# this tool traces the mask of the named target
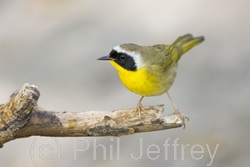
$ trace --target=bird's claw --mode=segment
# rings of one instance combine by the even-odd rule
[[[187,118],[188,122],[190,120],[188,116],[185,114],[180,113],[178,109],[176,109],[173,113],[173,115],[178,115],[182,121],[183,128],[184,130],[186,126],[185,121]]]
[[[142,110],[145,111],[141,103],[138,103],[137,106],[137,110],[136,110],[138,113],[139,118],[142,123],[141,115],[141,112]]]

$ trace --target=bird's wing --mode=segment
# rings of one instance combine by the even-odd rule
[[[178,52],[177,48],[174,47],[169,45],[153,45],[155,53],[153,55],[155,56],[152,58],[152,62],[151,66],[157,66],[153,68],[158,68],[160,70],[164,70],[169,68],[175,64],[178,60]]]

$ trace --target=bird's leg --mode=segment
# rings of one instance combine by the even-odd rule
[[[137,105],[137,110],[139,114],[139,118],[141,122],[142,121],[141,118],[141,110],[144,110],[142,105],[141,102],[144,97],[145,96],[142,96],[139,101]]]
[[[173,100],[169,94],[170,93],[166,92],[168,96],[170,101],[174,108],[174,110],[173,114],[178,115],[180,115],[183,121],[183,125],[185,129],[185,120],[186,118],[189,122],[189,117],[188,119],[187,115],[180,113],[179,109],[178,109]]]
[[[174,112],[175,114],[179,114],[180,113],[177,107],[171,97],[169,93],[167,92],[166,92],[169,98],[171,103],[173,106],[175,111]]]

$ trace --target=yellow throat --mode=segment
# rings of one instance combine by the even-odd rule
[[[160,95],[164,93],[170,88],[173,83],[176,76],[177,64],[167,72],[165,76],[159,75],[154,74],[147,71],[146,67],[143,67],[136,71],[130,71],[125,69],[113,61],[110,61],[110,62],[118,72],[119,77],[124,86],[131,91],[137,94],[144,96],[155,96]]]

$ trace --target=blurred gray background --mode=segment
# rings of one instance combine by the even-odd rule
[[[195,36],[205,36],[205,41],[184,55],[180,61],[178,74],[174,84],[169,92],[182,113],[187,114],[190,119],[185,130],[181,128],[163,131],[139,134],[117,138],[104,137],[94,138],[64,138],[32,137],[12,141],[4,145],[0,152],[0,167],[33,166],[54,166],[57,156],[60,156],[57,166],[64,167],[92,166],[99,165],[104,166],[165,166],[172,167],[187,166],[194,167],[207,166],[211,161],[207,145],[213,154],[217,143],[219,146],[211,166],[249,166],[250,148],[250,114],[249,91],[250,77],[250,48],[249,44],[250,32],[250,1],[246,0],[182,0],[168,1],[164,0],[124,1],[107,0],[103,1],[96,0],[66,1],[52,0],[34,1],[0,0],[0,103],[5,103],[13,91],[20,88],[24,83],[35,84],[40,89],[41,94],[38,104],[44,108],[54,110],[80,111],[109,110],[135,107],[140,97],[127,90],[120,82],[116,72],[108,62],[96,61],[98,57],[108,54],[113,47],[120,44],[131,42],[142,45],[164,44],[170,44],[178,37],[187,33],[191,33]],[[164,115],[172,113],[173,109],[166,95],[143,99],[143,105],[166,104]],[[167,138],[170,144],[177,140],[180,145],[190,144],[183,152],[179,146],[175,158],[173,146],[169,146],[168,155],[164,150],[163,144]],[[153,144],[160,148],[159,158],[152,160],[147,157],[147,148]],[[104,145],[107,149],[107,159],[103,160],[103,152],[101,146],[97,150],[97,157],[94,161],[94,142]],[[191,156],[191,147],[198,144],[204,147],[204,153],[196,153],[195,157],[202,157],[198,160]],[[133,160],[130,153],[136,156],[140,156],[140,141],[143,141],[142,156],[139,160]],[[77,148],[86,148],[89,143],[89,149],[85,151],[79,151],[74,159],[75,142]],[[56,145],[56,140],[60,146],[60,155]],[[43,159],[41,155],[41,146],[46,146],[42,151]],[[151,146],[150,151],[157,149]],[[119,147],[119,155],[117,159],[117,151]],[[200,146],[195,149],[201,151]],[[150,154],[155,157],[159,154]],[[50,159],[46,158],[52,155]]]

